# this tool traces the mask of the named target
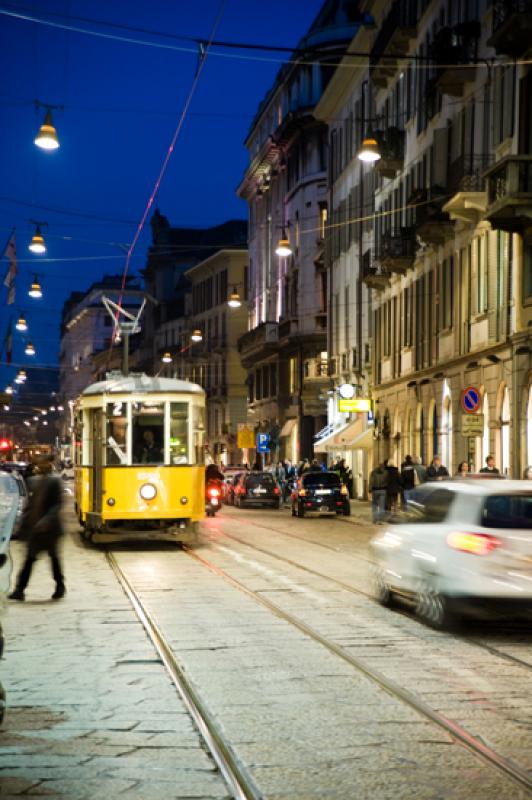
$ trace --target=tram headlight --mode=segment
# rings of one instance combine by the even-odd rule
[[[115,500],[113,497],[109,497],[107,500],[107,504],[110,506],[114,506],[116,501]]]
[[[145,500],[152,500],[156,497],[157,493],[156,487],[153,484],[147,483],[140,486],[140,496]]]
[[[182,505],[186,505],[188,502],[188,498],[186,496],[182,496],[180,499],[180,501]]]

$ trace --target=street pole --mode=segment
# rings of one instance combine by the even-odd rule
[[[122,327],[123,344],[122,363],[122,372],[124,377],[127,377],[129,372],[129,330],[125,329],[124,324]]]

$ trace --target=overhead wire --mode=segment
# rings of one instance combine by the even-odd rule
[[[28,14],[23,14],[0,7],[0,15],[57,29],[71,31],[81,34],[136,45],[192,54],[197,54],[197,47],[189,47],[117,35],[44,19]],[[380,65],[370,63],[370,53],[358,53],[347,50],[339,55],[343,58],[366,59],[366,62],[354,64],[338,63],[337,59],[330,61],[307,58],[296,58],[282,59],[263,56],[245,55],[237,53],[212,51],[211,55],[222,58],[270,63],[300,65],[298,64],[332,66],[339,68],[358,69],[362,66],[372,69],[378,69]],[[406,61],[413,58],[413,69],[426,70],[451,66],[456,69],[470,69],[473,62],[478,66],[498,67],[516,64],[526,65],[532,63],[531,60],[524,59],[508,61],[498,61],[494,59],[488,63],[482,60],[473,60],[466,64],[434,63],[429,57],[411,56],[403,54],[385,54],[380,60],[388,60],[394,63],[398,60]],[[214,46],[244,49],[250,47],[265,50],[280,50],[292,53],[302,51],[292,47],[284,49],[277,46],[268,47],[249,45],[245,43],[218,43]],[[195,40],[195,44],[206,44],[206,39]]]

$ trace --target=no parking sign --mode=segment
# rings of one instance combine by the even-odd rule
[[[480,405],[480,391],[475,387],[470,386],[464,389],[461,394],[461,405],[463,410],[467,413],[474,414],[478,412]]]

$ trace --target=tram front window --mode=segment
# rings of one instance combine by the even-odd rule
[[[107,403],[106,426],[106,465],[123,465],[127,464],[127,405],[123,402]]]
[[[170,408],[170,463],[175,465],[188,463],[188,403],[171,403]]]
[[[163,464],[164,460],[164,404],[152,402],[133,402],[132,408],[133,456],[133,464]]]

